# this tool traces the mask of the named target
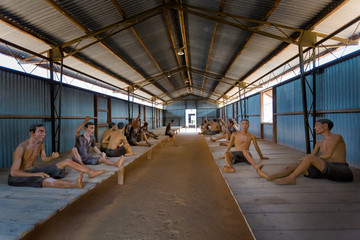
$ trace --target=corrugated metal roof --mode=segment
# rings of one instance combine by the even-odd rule
[[[86,37],[65,48],[67,55],[75,50],[80,50],[64,60],[65,64],[95,77],[123,89],[130,85],[142,88],[136,92],[149,99],[155,97],[164,101],[172,101],[191,94],[202,96],[213,102],[220,99],[224,94],[231,95],[237,94],[236,81],[252,82],[297,53],[297,45],[289,45],[281,40],[262,35],[269,33],[285,38],[296,37],[294,31],[247,21],[239,17],[266,21],[291,27],[307,29],[314,26],[316,31],[329,34],[358,16],[360,2],[355,0],[343,1],[321,0],[317,1],[307,0],[300,1],[294,0],[255,0],[251,1],[239,0],[189,0],[185,1],[155,0],[143,1],[139,0],[93,1],[50,0],[43,1],[2,0],[0,4],[0,38],[41,54],[55,45],[61,45],[80,37]],[[359,31],[355,25],[341,32],[339,36],[346,38]],[[192,89],[189,91],[186,80],[191,80]],[[107,37],[97,40],[90,32],[97,32],[96,37]],[[179,50],[184,51],[186,55],[176,55]],[[6,46],[1,45],[0,50],[5,53]],[[167,78],[165,72],[174,71]],[[94,45],[81,49],[91,43]],[[215,32],[216,21],[219,22]],[[339,43],[333,40],[328,43]],[[256,34],[251,31],[261,31]],[[23,54],[23,58],[30,55]]]

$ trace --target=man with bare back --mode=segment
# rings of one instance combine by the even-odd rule
[[[107,165],[116,166],[120,168],[123,158],[116,162],[113,162],[106,158],[106,154],[102,152],[96,147],[95,143],[95,139],[93,135],[95,129],[95,125],[91,122],[87,122],[91,119],[88,115],[84,122],[77,128],[76,133],[76,140],[75,147],[72,149],[71,154],[73,161],[77,162],[81,164],[95,165],[103,163]],[[99,156],[92,156],[88,154],[91,146]],[[85,133],[80,136],[80,132],[83,126],[84,126]]]
[[[14,153],[13,163],[10,170],[10,174],[8,177],[8,184],[11,186],[45,187],[64,188],[83,188],[83,173],[87,173],[90,178],[95,177],[105,172],[106,171],[92,170],[69,159],[66,159],[55,164],[51,164],[45,167],[40,168],[34,167],[34,163],[39,153],[43,162],[49,162],[54,159],[59,157],[59,153],[53,151],[52,156],[47,157],[45,151],[45,145],[43,141],[46,135],[46,131],[43,124],[34,124],[29,128],[30,135],[29,139],[19,144]],[[57,179],[65,177],[65,167],[67,166],[80,172],[77,181],[72,182],[60,180]]]
[[[249,152],[251,142],[253,142],[255,148],[260,157],[260,158],[264,160],[269,158],[263,156],[259,147],[257,143],[256,137],[248,131],[249,125],[249,121],[246,119],[242,119],[240,126],[241,130],[234,132],[231,136],[227,149],[225,153],[225,157],[227,165],[223,167],[223,172],[231,173],[235,172],[235,168],[231,165],[240,162],[245,162],[253,166],[257,172],[262,168],[262,165],[257,165]],[[229,152],[232,147],[235,143],[235,152]]]
[[[300,175],[304,174],[305,177],[314,178],[324,178],[336,181],[342,181],[344,182],[353,181],[353,175],[346,161],[346,154],[345,143],[341,135],[334,134],[330,132],[334,124],[331,120],[324,119],[317,120],[314,128],[316,133],[322,135],[322,140],[316,142],[316,144],[312,153],[307,155],[301,159],[300,163],[290,165],[276,174],[270,175],[260,170],[259,175],[270,181],[273,181],[277,184],[296,184],[296,180]]]
[[[108,145],[108,146],[106,150],[106,155],[109,157],[119,157],[124,155],[127,156],[131,156],[136,154],[132,152],[131,148],[126,139],[125,135],[123,134],[123,130],[124,124],[120,122],[119,122],[118,126],[118,130],[116,131],[111,132],[104,140]]]
[[[106,152],[107,147],[108,143],[107,143],[103,140],[105,139],[109,136],[111,132],[116,131],[116,126],[114,122],[110,122],[112,123],[109,123],[109,129],[108,129],[105,131],[104,132],[101,139],[100,144],[101,142],[100,151],[102,152]]]
[[[210,129],[206,128],[201,132],[200,131],[199,135],[203,134],[201,135],[213,135],[217,134],[221,132],[221,127],[218,121],[216,120],[218,119],[213,119],[210,125]]]

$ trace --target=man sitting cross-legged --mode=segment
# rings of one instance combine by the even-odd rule
[[[334,134],[330,132],[333,126],[333,121],[326,119],[321,119],[316,121],[315,127],[314,127],[316,134],[321,134],[323,138],[322,140],[316,142],[314,149],[311,154],[306,155],[299,163],[290,165],[276,174],[270,175],[262,171],[259,171],[259,175],[270,181],[274,181],[277,184],[296,184],[296,180],[300,175],[304,174],[305,177],[314,178],[325,178],[336,181],[341,181],[345,182],[349,181],[353,181],[353,175],[346,161],[346,154],[345,143],[341,135]]]
[[[259,171],[262,167],[262,165],[256,165],[249,151],[250,145],[252,141],[255,147],[255,148],[261,159],[269,159],[263,156],[257,143],[255,136],[248,131],[249,125],[249,121],[246,119],[242,119],[240,126],[241,130],[234,132],[231,136],[227,149],[225,153],[225,157],[227,165],[223,167],[223,172],[236,172],[232,165],[240,162],[245,162],[252,165],[255,169],[255,170]],[[235,145],[235,152],[229,152],[234,143]]]
[[[104,140],[108,145],[106,152],[107,157],[118,157],[122,156],[121,162],[122,160],[123,162],[123,155],[127,156],[131,156],[136,154],[132,152],[131,148],[126,139],[126,138],[123,133],[124,124],[120,121],[118,124],[118,130],[116,131],[111,132]]]
[[[110,165],[120,167],[122,163],[122,161],[113,162],[107,159],[106,158],[106,154],[102,152],[96,147],[95,143],[95,139],[93,135],[95,128],[94,123],[88,122],[91,117],[87,116],[84,122],[77,128],[76,133],[76,142],[75,147],[71,150],[72,159],[77,162],[81,164],[98,165],[96,164],[105,163],[106,165]],[[89,152],[91,146],[99,156],[89,156]],[[80,131],[84,125],[85,133],[82,135],[80,135]]]
[[[128,143],[133,146],[150,146],[151,148],[152,144],[148,141],[148,139],[145,133],[141,130],[140,126],[141,124],[139,120],[133,120],[133,124],[131,128],[130,129],[128,140]],[[145,142],[146,143],[141,142],[143,139]]]
[[[141,130],[146,134],[147,138],[150,138],[151,137],[157,140],[159,135],[156,134],[148,130],[148,122],[144,122],[143,127],[142,125]]]
[[[13,163],[10,170],[10,174],[8,177],[8,184],[11,186],[45,187],[64,188],[83,188],[83,173],[87,173],[90,178],[95,177],[105,172],[106,171],[92,170],[69,159],[66,159],[55,164],[51,164],[45,167],[40,168],[34,167],[34,163],[39,153],[42,161],[47,162],[59,157],[59,153],[52,152],[52,156],[47,157],[45,151],[45,145],[43,141],[46,135],[46,131],[43,124],[35,124],[30,127],[30,138],[20,144],[16,149],[14,153]],[[57,179],[65,177],[65,167],[69,167],[80,172],[77,181],[72,182]]]

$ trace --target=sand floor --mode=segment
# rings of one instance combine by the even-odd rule
[[[86,240],[95,239],[192,239],[253,239],[252,235],[221,174],[211,154],[203,137],[192,134],[184,134],[177,136],[178,146],[173,146],[171,142],[167,142],[164,148],[158,148],[153,153],[152,159],[141,158],[137,160],[126,168],[126,178],[125,185],[118,185],[116,176],[112,177],[30,233],[26,235],[24,239],[59,239],[63,240],[68,239]]]

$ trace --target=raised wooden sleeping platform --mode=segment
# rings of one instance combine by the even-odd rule
[[[136,160],[141,161],[144,157],[150,159],[154,149],[161,146],[164,142],[168,141],[169,137],[164,135],[165,127],[151,130],[157,134],[161,134],[158,140],[151,139],[149,140],[153,145],[152,147],[136,146],[130,146],[135,153],[135,156],[126,156],[123,164],[120,169],[116,167],[103,164],[92,166],[87,165],[87,167],[98,170],[105,170],[108,172],[93,178],[89,178],[85,173],[83,181],[85,185],[83,189],[67,189],[45,188],[17,187],[12,187],[7,184],[7,178],[9,173],[9,169],[0,169],[0,240],[11,240],[21,238],[38,225],[42,223],[54,215],[79,198],[102,182],[117,173],[119,184],[124,184],[125,180],[126,167]],[[80,173],[67,167],[67,176],[62,180],[75,181]],[[71,158],[70,151],[61,153],[59,158],[55,161],[60,161],[64,159]],[[35,165],[41,165],[42,163],[40,159]],[[115,161],[120,158],[109,158]]]
[[[209,136],[204,136],[216,162],[245,217],[256,238],[260,240],[317,239],[317,240],[360,239],[360,170],[352,168],[356,181],[349,183],[336,182],[324,179],[310,179],[300,176],[296,185],[282,186],[259,177],[254,169],[246,163],[235,164],[236,173],[224,173],[221,168],[225,165],[225,159],[218,159],[225,154],[226,146],[219,146],[219,142],[209,142]],[[264,171],[271,174],[278,171],[287,165],[298,161],[305,153],[277,144],[262,140],[257,140],[263,155],[269,157],[269,160],[262,160]],[[256,162],[261,161],[252,144],[250,151]]]

